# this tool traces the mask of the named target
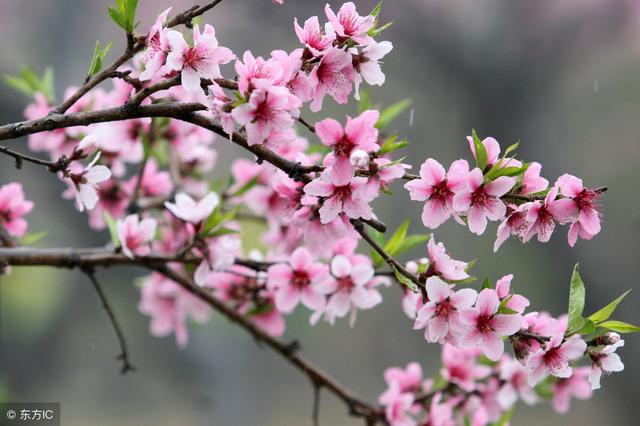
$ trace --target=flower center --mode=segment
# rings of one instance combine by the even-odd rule
[[[431,199],[436,199],[444,201],[454,193],[448,188],[447,182],[448,181],[444,180],[439,183],[433,186],[432,187]]]
[[[291,283],[294,286],[298,288],[303,288],[309,285],[310,281],[309,277],[307,273],[303,271],[294,271],[292,276]]]
[[[492,316],[482,315],[480,315],[477,320],[476,323],[476,328],[483,334],[488,333],[493,331],[491,324]]]

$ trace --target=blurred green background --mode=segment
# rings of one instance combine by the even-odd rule
[[[590,242],[580,241],[574,250],[566,244],[566,226],[548,244],[507,242],[498,254],[491,253],[496,225],[479,238],[451,221],[434,233],[459,259],[479,258],[474,275],[496,278],[514,272],[516,289],[530,297],[533,309],[565,313],[571,267],[579,260],[587,287],[587,310],[594,311],[629,288],[636,287],[617,312],[619,319],[639,323],[640,219],[640,2],[629,0],[387,0],[381,16],[396,23],[382,35],[396,46],[385,63],[387,85],[372,91],[373,100],[387,103],[410,96],[413,100],[413,127],[406,112],[394,125],[412,142],[406,155],[416,169],[429,155],[445,163],[469,155],[465,137],[473,127],[483,136],[494,135],[504,147],[521,139],[520,156],[543,163],[543,174],[552,181],[566,170],[583,178],[589,186],[609,186],[602,208],[605,216],[603,232]],[[180,351],[171,338],[157,339],[148,334],[148,319],[137,312],[138,291],[133,282],[144,272],[136,269],[99,270],[100,279],[124,327],[138,372],[122,377],[118,373],[116,338],[87,279],[78,272],[15,268],[11,278],[0,278],[0,399],[14,401],[61,401],[64,425],[311,425],[312,392],[307,379],[216,314],[207,326],[192,326],[190,344]],[[39,71],[49,64],[55,67],[58,101],[65,87],[82,82],[96,41],[116,40],[110,59],[122,48],[122,35],[106,14],[107,0],[0,0],[0,73],[15,73],[23,63]],[[310,328],[303,310],[288,318],[288,337],[300,338],[304,352],[372,402],[384,388],[383,368],[416,360],[431,374],[440,367],[438,347],[427,344],[400,310],[399,291],[387,289],[383,306],[360,314],[352,331],[346,321]],[[247,49],[265,56],[273,49],[298,48],[292,25],[293,17],[323,16],[324,1],[290,0],[281,8],[265,0],[227,0],[206,15],[204,21],[215,25],[220,42],[240,54]],[[638,425],[634,404],[640,391],[640,341],[632,335],[621,352],[626,372],[603,379],[603,387],[590,402],[574,401],[569,415],[557,416],[548,405],[517,410],[513,425]],[[37,208],[29,217],[31,231],[50,230],[43,246],[92,246],[105,243],[107,235],[90,232],[85,216],[59,197],[65,186],[41,169],[27,165],[19,172],[5,157],[0,158],[0,184],[19,179]],[[382,197],[375,206],[381,218],[393,227],[406,218],[414,220],[414,232],[420,231],[420,204],[411,202],[398,185],[395,198]],[[0,88],[0,122],[20,121],[27,100],[4,86]],[[348,417],[344,405],[323,392],[320,422],[325,425],[362,424]],[[141,30],[149,27],[158,12],[170,5],[178,12],[192,5],[189,1],[163,2],[140,0]],[[246,154],[220,140],[221,159],[217,173],[223,175],[229,160]],[[342,108],[329,101],[323,114],[339,116],[355,112],[355,104]],[[374,0],[356,1],[362,13],[373,9]],[[15,147],[26,145],[26,140],[8,142]]]

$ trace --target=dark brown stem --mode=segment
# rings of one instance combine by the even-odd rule
[[[406,277],[419,287],[425,288],[425,284],[420,281],[415,275],[410,272],[399,262],[382,248],[369,234],[365,229],[361,220],[353,220],[352,218],[351,222],[355,229],[362,237],[385,261],[393,270],[397,270],[398,272]]]
[[[214,0],[202,6],[194,6],[187,10],[177,15],[167,22],[166,25],[168,27],[173,27],[179,25],[184,25],[190,27],[193,19],[198,16],[203,14],[217,5],[223,1],[221,0]]]
[[[305,374],[313,382],[330,391],[348,406],[352,415],[376,421],[383,421],[382,413],[375,407],[365,402],[327,373],[302,356],[291,343],[272,337],[244,316],[215,297],[208,291],[195,285],[192,280],[167,267],[166,263],[180,260],[171,258],[149,257],[137,259],[129,259],[120,254],[116,254],[105,249],[66,249],[0,248],[0,262],[15,266],[31,265],[36,266],[80,267],[85,271],[93,271],[94,266],[107,266],[119,264],[139,265],[158,272],[175,282],[183,288],[196,296],[248,332],[259,342],[264,343]],[[247,266],[263,269],[268,266],[262,263],[247,260],[238,263]]]
[[[21,169],[24,162],[28,162],[39,165],[45,166],[50,172],[55,173],[66,170],[68,166],[68,160],[64,157],[57,161],[50,161],[44,160],[21,153],[10,149],[4,146],[0,146],[0,152],[12,157],[15,159],[15,164],[17,169]]]
[[[96,277],[94,268],[90,266],[85,266],[82,269],[89,279],[101,302],[103,307],[106,312],[117,337],[121,351],[117,357],[122,363],[120,371],[123,375],[129,372],[135,371],[135,367],[131,364],[128,350],[128,346],[123,332],[121,328],[111,305],[109,302]]]

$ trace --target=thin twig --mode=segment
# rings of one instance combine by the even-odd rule
[[[397,271],[406,277],[419,287],[425,288],[425,284],[420,281],[415,275],[410,272],[399,262],[382,248],[368,233],[365,229],[361,220],[353,220],[352,218],[351,222],[355,229],[362,237],[387,263],[392,269]]]
[[[312,382],[313,394],[312,420],[312,426],[320,426],[319,417],[320,408],[321,386],[317,382]]]
[[[41,165],[46,167],[48,171],[55,173],[66,170],[68,166],[69,162],[63,155],[59,161],[50,161],[41,159],[34,157],[15,151],[4,146],[0,146],[0,152],[12,157],[15,159],[15,164],[17,169],[21,169],[24,162],[29,162],[34,164]]]
[[[129,372],[135,371],[135,367],[131,364],[126,340],[112,307],[111,306],[96,278],[94,267],[86,266],[81,269],[87,276],[91,282],[98,296],[115,332],[120,346],[121,352],[116,358],[122,362],[122,365],[120,371],[123,375]]]

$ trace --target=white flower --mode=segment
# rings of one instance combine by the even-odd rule
[[[207,219],[220,202],[217,193],[211,192],[197,203],[190,196],[185,193],[178,193],[175,198],[175,203],[165,202],[165,207],[173,213],[177,217],[187,222],[197,225]]]
[[[589,354],[592,359],[593,363],[588,375],[588,380],[591,385],[592,390],[601,388],[600,381],[602,373],[609,374],[613,372],[618,372],[624,370],[624,365],[621,360],[619,355],[615,353],[617,348],[624,346],[624,340],[620,340],[612,345],[608,345],[598,352],[590,352]]]
[[[75,196],[78,209],[82,212],[85,208],[89,210],[94,208],[99,198],[96,188],[98,184],[107,180],[111,177],[111,172],[108,167],[101,165],[95,165],[101,156],[99,152],[90,164],[79,174],[72,174],[71,178],[74,183],[76,190]]]

